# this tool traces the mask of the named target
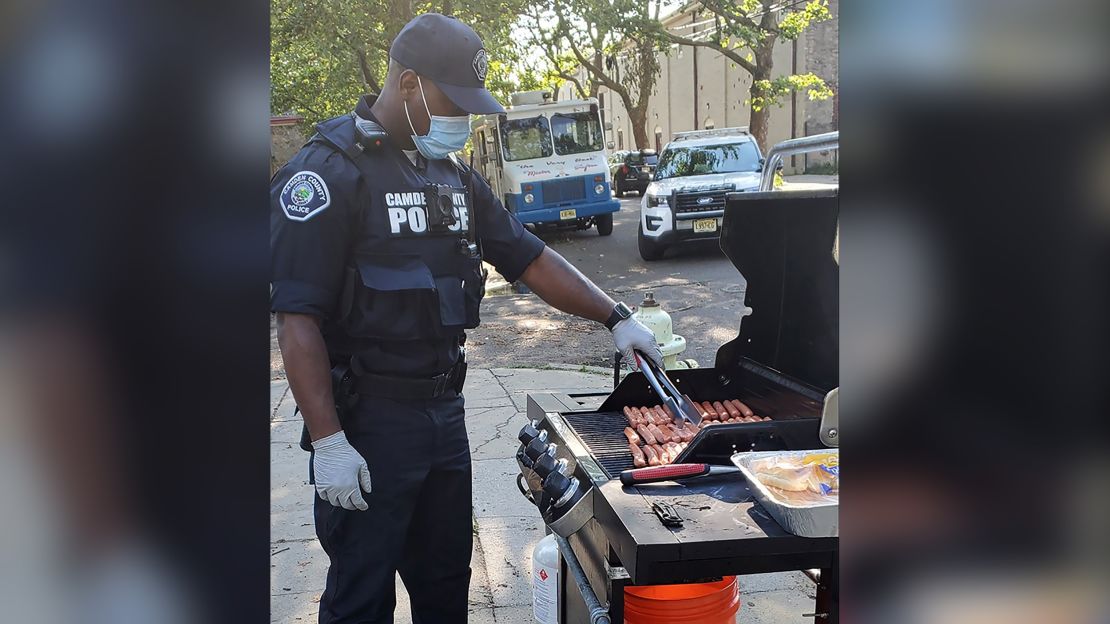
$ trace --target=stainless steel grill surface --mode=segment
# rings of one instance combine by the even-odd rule
[[[621,412],[601,412],[595,413],[576,414],[572,413],[565,414],[565,419],[578,435],[591,455],[603,469],[609,478],[615,478],[624,470],[633,468],[633,461],[629,448],[627,439],[623,433],[624,427],[628,426],[628,421]]]

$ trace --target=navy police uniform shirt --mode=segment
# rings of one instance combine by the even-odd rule
[[[412,162],[391,142],[363,153],[350,148],[355,138],[355,118],[374,121],[370,108],[374,100],[366,96],[357,106],[354,114],[319,123],[315,137],[276,174],[271,185],[271,311],[309,314],[323,319],[323,332],[333,364],[352,359],[356,370],[406,376],[431,376],[445,371],[458,360],[461,334],[478,324],[478,305],[485,290],[481,261],[461,253],[459,240],[476,234],[485,258],[509,281],[515,281],[544,248],[544,243],[524,228],[517,218],[506,210],[482,177],[448,160]],[[431,225],[423,191],[429,183],[448,186],[456,223],[436,228]]]

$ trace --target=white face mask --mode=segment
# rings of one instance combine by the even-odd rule
[[[465,145],[470,133],[470,124],[469,115],[455,116],[436,116],[431,114],[428,108],[421,81],[418,75],[418,81],[422,98],[430,123],[428,133],[423,136],[417,135],[405,100],[405,111],[412,133],[411,137],[419,153],[429,160],[435,160],[447,158],[449,154],[461,150]]]

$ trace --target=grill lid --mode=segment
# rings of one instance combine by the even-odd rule
[[[728,193],[721,235],[722,250],[747,281],[745,304],[754,311],[742,320],[737,338],[721,346],[716,355],[716,368],[735,366],[745,357],[826,391],[838,386],[839,330],[839,267],[833,252],[838,230],[838,188],[807,191]]]

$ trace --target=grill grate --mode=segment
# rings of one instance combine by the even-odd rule
[[[571,413],[563,415],[565,419],[583,441],[589,453],[603,469],[610,479],[615,478],[624,470],[634,468],[634,463],[623,430],[629,423],[621,412],[596,412],[594,413]]]
[[[585,193],[583,180],[579,177],[545,181],[541,183],[541,188],[544,204],[557,204],[565,202],[584,199]]]

